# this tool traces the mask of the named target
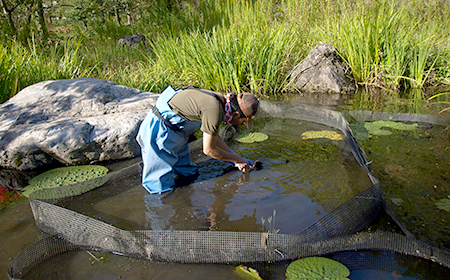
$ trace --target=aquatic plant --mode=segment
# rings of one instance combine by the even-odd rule
[[[444,211],[450,212],[450,195],[448,195],[447,198],[442,199],[435,203],[438,208],[442,210],[446,210]]]
[[[234,268],[234,272],[242,279],[253,280],[262,280],[262,279],[259,275],[258,271],[250,267],[244,266],[245,265],[240,265]]]
[[[10,190],[6,188],[0,186],[0,210],[6,208],[7,208],[13,203],[21,198],[23,197],[18,192],[14,190]]]
[[[92,182],[73,188],[69,191],[70,195],[77,195],[95,188],[104,184],[107,179],[101,180],[94,180],[105,176],[109,170],[106,167],[98,165],[83,165],[81,166],[72,166],[53,169],[45,172],[33,178],[29,181],[29,185],[24,188],[22,192],[23,195],[28,197],[35,192],[39,192],[44,199],[50,199],[62,196],[56,191],[48,191],[51,189],[72,185],[87,181]]]
[[[322,138],[339,141],[342,140],[343,140],[343,136],[340,134],[334,131],[327,130],[324,130],[320,131],[310,131],[304,132],[301,136],[302,139],[318,139]]]
[[[333,280],[346,279],[350,274],[349,269],[344,265],[339,262],[327,258],[321,257],[306,257],[308,258],[299,259],[293,262],[287,267],[286,274],[286,280],[303,279],[335,279]]]
[[[269,228],[267,232],[270,233],[276,234],[281,230],[279,229],[275,229],[275,221],[276,211],[277,210],[273,209],[273,214],[267,218],[267,222],[269,223]],[[263,218],[265,217],[261,217],[262,226],[264,227],[264,226],[266,219]]]
[[[380,121],[376,121],[372,122],[373,125],[377,127],[384,127],[391,128],[399,130],[415,130],[418,126],[418,124],[416,123],[410,124],[406,124],[402,122],[389,121],[379,120]]]
[[[248,143],[261,142],[266,140],[269,138],[268,135],[260,132],[252,132],[247,134],[241,135],[235,138],[236,141],[243,143]]]
[[[440,97],[449,96],[450,98],[450,92],[443,92],[434,95],[429,98],[428,98],[427,102],[428,101],[435,99],[438,99]],[[449,106],[449,107],[443,109],[438,113],[441,113],[445,111],[450,110],[450,105],[450,101],[442,100],[440,101],[436,101],[433,103],[438,104],[448,104]]]
[[[417,123],[410,124],[406,124],[402,122],[389,121],[379,120],[380,121],[368,122],[361,124],[351,124],[350,127],[355,132],[355,137],[359,140],[365,140],[369,139],[371,134],[372,135],[385,136],[392,135],[392,131],[386,130],[381,128],[389,128],[399,130],[406,130],[404,131],[414,130],[418,127]]]

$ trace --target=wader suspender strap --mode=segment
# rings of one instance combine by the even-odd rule
[[[153,114],[155,114],[159,119],[163,121],[166,126],[175,131],[181,131],[181,129],[177,126],[169,122],[169,121],[162,117],[161,113],[159,111],[156,107],[157,106],[153,106],[152,110]]]

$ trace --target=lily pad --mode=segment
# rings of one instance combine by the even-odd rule
[[[29,197],[31,193],[46,190],[45,193],[51,197],[46,197],[47,199],[56,198],[48,189],[53,189],[76,184],[87,181],[92,181],[92,184],[85,184],[85,186],[80,186],[79,190],[70,190],[70,194],[80,194],[87,191],[104,184],[107,179],[101,180],[100,178],[107,174],[108,170],[106,167],[97,165],[84,165],[80,166],[72,166],[53,169],[45,172],[33,178],[29,181],[29,185],[24,188],[22,192],[23,195]],[[61,194],[55,195],[61,198]]]
[[[287,267],[286,274],[286,280],[303,279],[322,279],[335,280],[348,279],[347,277],[351,274],[347,267],[339,262],[327,258],[321,257],[309,257],[294,261]]]
[[[381,128],[382,127],[386,127],[395,129],[400,130],[415,130],[418,126],[418,124],[417,123],[411,124],[406,124],[402,122],[388,121],[378,120],[380,121],[376,121],[372,122],[373,125]]]
[[[262,280],[262,279],[259,275],[258,271],[250,267],[244,266],[245,265],[240,265],[234,268],[234,272],[240,277],[238,278],[249,280]]]
[[[365,129],[367,129],[370,133],[374,135],[378,135],[382,136],[391,135],[392,133],[391,131],[382,129],[384,127],[393,129],[402,130],[413,130],[417,128],[419,124],[407,124],[400,122],[388,121],[380,120],[378,121],[370,122],[366,122],[364,125]]]
[[[317,139],[324,138],[332,140],[342,140],[343,138],[344,137],[340,134],[334,131],[327,130],[324,130],[320,131],[310,131],[304,132],[301,136],[302,139]]]
[[[364,123],[356,123],[352,124],[349,124],[350,127],[353,132],[354,135],[357,140],[366,140],[370,139],[371,135],[367,129],[365,128]]]
[[[251,132],[251,133],[243,135],[238,136],[235,140],[242,143],[249,143],[260,142],[264,141],[268,139],[268,135],[263,133],[257,132]]]
[[[448,212],[450,212],[450,196],[449,194],[448,198],[446,198],[442,199],[435,203],[438,208],[442,210],[444,210]]]
[[[375,130],[371,131],[373,135],[383,136],[387,136],[392,135],[392,132],[387,130],[377,129],[379,130]]]

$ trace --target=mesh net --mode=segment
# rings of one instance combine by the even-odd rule
[[[354,137],[345,118],[341,113],[294,103],[276,103],[262,102],[262,113],[277,118],[292,118],[319,123],[338,129],[346,136],[346,143],[343,148],[345,153],[353,156],[370,178],[372,185],[319,219],[306,229],[294,234],[276,234],[265,232],[197,231],[187,230],[124,230],[86,215],[55,205],[55,200],[47,200],[30,196],[30,203],[37,227],[48,235],[24,250],[11,262],[8,273],[10,279],[20,279],[41,263],[64,252],[86,249],[108,252],[129,257],[143,258],[149,260],[188,263],[243,263],[284,261],[302,257],[324,255],[340,252],[360,250],[384,250],[418,257],[436,262],[450,269],[449,252],[445,249],[435,247],[411,237],[407,231],[401,234],[382,232],[358,233],[372,223],[386,206],[382,201],[380,185],[368,166],[366,155]],[[131,166],[110,173],[98,180],[102,182],[116,182],[127,176],[139,176],[141,170],[139,162]],[[86,182],[62,188],[47,190],[60,192],[57,197],[74,194],[73,189],[85,187],[93,182]],[[191,145],[191,152],[198,148],[198,142]],[[340,257],[345,260],[347,254]],[[374,267],[378,260],[374,258]]]

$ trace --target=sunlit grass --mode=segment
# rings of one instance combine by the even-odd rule
[[[75,42],[71,40],[67,40],[63,46],[56,45],[47,50],[41,49],[33,40],[27,48],[14,42],[6,46],[0,44],[0,100],[3,102],[9,99],[26,86],[46,80],[71,79],[82,76],[88,72],[81,66],[82,62],[79,54],[80,42]]]
[[[272,0],[250,1],[223,0],[205,1],[187,1],[169,13],[162,0],[157,0],[155,7],[147,7],[143,17],[133,25],[120,25],[110,20],[104,24],[97,22],[89,30],[82,26],[72,26],[68,29],[75,34],[65,34],[61,43],[42,48],[34,41],[27,47],[14,42],[0,45],[0,77],[1,103],[28,85],[45,80],[71,78],[86,76],[111,80],[117,83],[149,91],[159,92],[168,85],[179,87],[191,85],[223,92],[234,92],[249,91],[269,99],[275,99],[288,92],[287,82],[289,71],[304,59],[308,53],[320,40],[334,46],[351,68],[353,77],[361,85],[386,89],[389,96],[395,97],[400,89],[417,88],[443,83],[450,84],[450,52],[448,47],[450,26],[450,4],[444,0],[426,0],[410,1],[396,0],[368,1]],[[144,34],[147,38],[147,44],[132,48],[124,48],[117,45],[118,37],[132,34]]]

